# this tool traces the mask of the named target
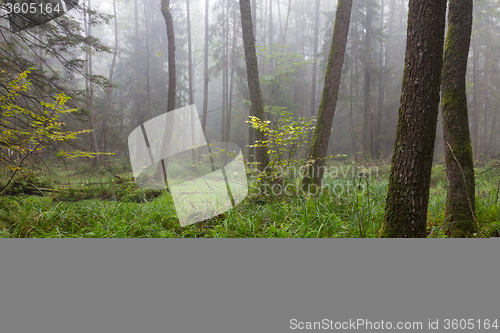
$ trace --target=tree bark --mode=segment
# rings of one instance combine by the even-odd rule
[[[373,143],[374,157],[375,159],[379,159],[381,154],[381,141],[380,137],[384,106],[385,80],[386,64],[384,64],[384,45],[383,41],[380,41],[379,50],[379,65],[378,92],[377,113],[375,117],[375,131]],[[380,28],[382,32],[384,28],[384,0],[381,0],[381,11]]]
[[[207,119],[208,111],[208,86],[209,80],[208,59],[209,37],[209,0],[206,0],[205,5],[205,33],[204,56],[204,87],[203,108],[202,129],[205,134],[206,128]]]
[[[175,38],[173,21],[169,5],[170,0],[161,0],[161,11],[166,23],[168,46],[168,72],[169,78],[168,82],[167,103],[167,113],[176,109],[176,76],[175,53]],[[174,119],[166,124],[166,134],[163,139],[163,146],[167,153],[169,149],[172,138],[172,129],[174,125]],[[166,186],[168,189],[167,171],[168,159],[161,159],[161,165]]]
[[[227,142],[231,142],[231,122],[233,98],[234,78],[235,67],[236,47],[236,26],[237,28],[236,19],[236,11],[233,6],[233,15],[232,19],[233,23],[232,36],[232,44],[230,56],[230,65],[231,69],[230,74],[229,99],[228,106],[228,111],[226,119],[227,133],[226,131]]]
[[[104,153],[107,151],[108,141],[107,143],[108,127],[107,122],[110,111],[111,106],[112,92],[112,88],[110,87],[106,95],[105,109],[103,117],[102,129],[101,144],[101,149]],[[115,35],[115,43],[112,61],[109,76],[109,81],[111,85],[113,83],[113,79],[116,62],[117,55],[118,51],[118,28],[117,19],[116,4],[116,0],[113,0],[113,8]]]
[[[320,5],[320,0],[316,0],[315,9],[315,19],[314,32],[313,57],[314,61],[312,65],[312,84],[311,95],[310,112],[310,116],[315,116],[316,100],[316,92],[317,70],[318,43],[319,31]]]
[[[168,82],[167,105],[167,112],[175,110],[176,104],[176,76],[175,53],[175,38],[173,22],[172,16],[170,12],[169,4],[170,0],[161,0],[161,11],[166,23],[168,46],[168,72],[169,78]]]
[[[239,0],[242,26],[242,31],[246,63],[248,84],[251,102],[252,114],[256,117],[264,121],[265,119],[264,108],[262,96],[259,79],[259,72],[256,52],[255,47],[255,40],[253,32],[252,16],[251,13],[250,0]],[[257,147],[257,160],[260,164],[259,167],[263,170],[270,162],[266,147]],[[256,139],[259,141],[264,141],[265,137],[262,131],[256,131]]]
[[[150,46],[149,33],[150,35],[149,28],[149,21],[146,2],[143,0],[144,18],[145,27],[146,35],[146,82],[147,102],[148,112],[150,117],[153,118],[154,116],[151,105],[151,101],[150,80]]]
[[[193,83],[194,79],[193,75],[192,46],[191,34],[190,13],[190,7],[189,0],[186,0],[187,27],[188,39],[188,64],[189,96],[189,100],[188,104],[193,106],[194,102],[194,90]],[[198,115],[191,115],[191,133],[192,143],[196,142],[195,123],[195,117]],[[198,156],[193,148],[192,153],[192,157],[194,162],[198,162]]]
[[[372,133],[373,129],[371,103],[371,79],[372,65],[371,61],[372,29],[372,6],[370,6],[370,0],[365,0],[366,15],[365,28],[366,29],[365,38],[364,67],[365,67],[364,88],[364,114],[363,143],[363,152],[365,157],[371,156],[372,152]]]
[[[469,128],[466,91],[466,76],[468,56],[471,36],[473,0],[450,0],[449,4],[448,25],[444,56],[441,93],[442,97],[442,113],[447,182],[447,191],[445,215],[447,233],[453,237],[468,237],[477,231],[475,219],[475,184],[473,162],[473,154]]]
[[[90,123],[92,130],[91,134],[92,148],[92,152],[98,152],[98,144],[96,135],[95,116],[94,101],[93,78],[93,61],[92,52],[88,52],[88,70],[89,70],[88,74],[90,78],[89,83],[89,99],[88,103],[90,112]],[[91,10],[91,0],[88,0],[88,24],[87,37],[90,37],[92,33],[92,20],[90,12]],[[98,155],[93,161],[94,166],[97,163]]]
[[[188,44],[188,73],[189,79],[188,77],[189,83],[189,105],[195,104],[194,103],[194,98],[193,81],[192,60],[192,49],[191,34],[190,13],[190,7],[189,0],[186,0],[187,22]]]
[[[286,36],[287,32],[289,19],[291,10],[291,0],[289,0],[288,8],[287,13],[286,19],[285,22],[285,26],[283,35],[282,40],[282,45],[285,45]]]
[[[135,79],[133,84],[134,90],[134,99],[136,115],[136,126],[140,126],[144,121],[144,117],[141,106],[140,85],[139,80],[140,82],[140,71],[139,73],[140,68],[139,53],[140,48],[139,41],[139,31],[138,8],[138,0],[135,0],[134,3],[135,9],[134,7],[135,35],[135,41],[134,39],[135,44],[134,61],[135,62],[134,77]]]
[[[305,191],[309,191],[312,184],[321,186],[325,163],[324,159],[326,156],[338,95],[348,33],[349,29],[352,5],[352,0],[339,0],[338,2],[334,27],[331,45],[325,76],[325,81],[318,113],[318,118],[314,132],[308,158],[308,171],[302,181],[302,187]]]
[[[479,139],[478,135],[479,131],[479,117],[480,113],[478,108],[480,104],[479,105],[478,99],[479,95],[478,90],[478,81],[477,77],[478,63],[479,57],[478,52],[475,41],[476,40],[475,33],[472,40],[473,54],[473,108],[474,112],[473,123],[472,139],[473,143],[473,155],[477,158],[479,151]]]
[[[392,161],[384,220],[380,233],[380,237],[426,237],[426,225],[430,183],[440,95],[441,73],[443,61],[443,52],[446,6],[446,0],[409,0],[408,28],[405,63],[398,123]]]

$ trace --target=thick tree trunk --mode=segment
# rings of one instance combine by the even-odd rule
[[[262,96],[259,79],[259,72],[255,46],[255,41],[253,33],[252,15],[251,14],[250,0],[239,0],[241,16],[243,41],[245,53],[248,85],[250,94],[251,106],[253,115],[261,120],[265,120],[264,108]],[[269,163],[269,156],[265,147],[257,147],[257,161],[261,164],[258,166],[263,170]],[[262,131],[256,131],[256,139],[259,141],[264,141],[265,137]]]
[[[380,237],[426,237],[426,226],[431,174],[440,96],[441,73],[443,61],[443,52],[446,6],[446,0],[409,0],[408,28],[405,63],[396,139],[393,154],[389,184],[383,225],[380,233]]]
[[[468,237],[477,231],[475,219],[475,186],[473,162],[473,154],[469,128],[466,92],[466,75],[472,25],[473,0],[449,0],[448,28],[445,47],[442,77],[442,112],[447,181],[447,193],[445,215],[448,234],[453,237]]]
[[[253,32],[255,39],[257,35],[256,25],[257,11],[257,7],[256,0],[252,0],[251,9],[252,7],[252,16]]]
[[[308,171],[302,181],[302,187],[305,191],[309,191],[312,184],[321,186],[325,163],[324,159],[326,156],[338,95],[346,45],[350,22],[352,4],[352,0],[339,0],[338,2],[332,40],[325,76],[325,81],[318,113],[318,120],[316,124],[308,157]]]

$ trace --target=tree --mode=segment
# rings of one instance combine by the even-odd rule
[[[384,66],[384,44],[381,40],[379,46],[379,61],[378,66],[379,72],[378,81],[378,94],[377,107],[375,119],[374,124],[375,129],[374,130],[373,144],[374,158],[379,160],[380,156],[381,150],[380,140],[381,128],[384,106],[384,97],[385,89],[384,91],[385,80],[386,62]],[[384,29],[384,0],[381,0],[381,8],[380,29],[382,33]]]
[[[169,78],[168,83],[167,106],[167,112],[171,111],[175,109],[176,93],[176,77],[175,54],[175,38],[173,21],[172,16],[170,10],[170,0],[161,0],[161,11],[166,23],[167,34],[168,44],[168,74]]]
[[[169,5],[170,0],[161,0],[161,11],[166,23],[167,36],[168,42],[168,74],[169,78],[168,82],[167,105],[167,113],[176,109],[176,76],[175,53],[175,38],[173,21]],[[173,125],[174,127],[173,121],[169,121],[166,125],[165,134],[163,140],[163,148],[168,152],[170,145]],[[161,165],[166,186],[168,189],[167,172],[167,164],[163,158],[161,161]]]
[[[252,16],[251,11],[250,0],[239,0],[242,26],[242,31],[245,54],[246,62],[248,87],[250,92],[251,108],[252,110],[251,114],[261,120],[265,120],[264,108],[259,79],[259,73],[257,57],[255,47],[255,40],[253,30]],[[269,163],[269,157],[265,147],[257,147],[257,162],[260,163],[259,168],[264,169]],[[260,131],[256,131],[256,139],[261,142],[265,140],[264,134]]]
[[[365,24],[365,41],[364,64],[365,69],[364,84],[364,115],[363,138],[363,152],[365,157],[370,156],[372,152],[373,144],[372,136],[373,124],[371,105],[371,81],[372,63],[371,59],[372,37],[372,25],[373,15],[371,3],[371,0],[365,0],[366,17]]]
[[[314,33],[313,54],[314,60],[312,68],[312,82],[310,111],[310,115],[313,116],[315,112],[316,104],[316,88],[317,64],[318,42],[319,33],[320,7],[320,0],[316,0],[315,9],[315,18]]]
[[[475,218],[475,182],[474,177],[473,154],[469,128],[466,91],[466,78],[468,55],[470,44],[472,25],[473,4],[472,0],[451,0],[449,4],[448,25],[445,47],[442,77],[442,112],[447,182],[447,192],[445,214],[445,218],[449,235],[453,237],[465,237],[470,236],[476,231]]]
[[[380,232],[380,237],[426,237],[426,225],[432,164],[440,95],[441,73],[443,61],[443,52],[446,5],[446,0],[410,0],[409,4],[408,25],[405,66],[403,80],[396,139],[394,147],[384,219],[382,228]]]
[[[101,151],[106,152],[107,148],[108,126],[107,122],[110,112],[112,96],[112,92],[111,87],[109,87],[106,96],[105,109],[103,117],[102,129],[101,142]],[[113,79],[115,68],[118,50],[118,27],[116,7],[116,0],[113,0],[114,25],[115,35],[115,43],[112,62],[111,64],[109,77],[108,81],[112,84],[113,83]]]
[[[209,37],[209,2],[210,1],[206,0],[205,5],[205,31],[204,54],[204,87],[203,108],[202,129],[204,133],[206,129],[207,118],[208,114],[208,86],[209,78],[208,59]]]
[[[89,87],[87,99],[88,99],[88,107],[90,111],[90,124],[92,129],[91,136],[91,150],[97,153],[98,149],[98,144],[96,135],[94,99],[94,84],[93,80],[89,79]],[[86,37],[89,38],[92,34],[92,23],[91,0],[88,0],[87,11],[87,18],[88,22],[86,25]],[[93,63],[92,52],[88,51],[88,70],[87,77],[90,78],[93,76]],[[94,165],[97,163],[97,159],[93,160]]]
[[[318,120],[314,131],[311,145],[308,157],[308,172],[304,177],[302,181],[302,188],[307,191],[313,183],[320,187],[322,180],[326,156],[338,95],[341,75],[351,16],[352,0],[338,0],[335,22],[329,56],[326,70],[324,87],[318,113]]]
[[[33,110],[22,107],[20,101],[26,97],[32,88],[32,84],[28,77],[32,72],[32,68],[21,73],[14,78],[10,78],[6,71],[0,71],[0,165],[8,171],[9,177],[7,183],[0,187],[0,193],[6,189],[18,171],[23,168],[23,164],[38,152],[48,148],[55,148],[58,156],[75,157],[88,157],[92,158],[100,154],[77,151],[66,151],[57,147],[60,143],[75,139],[78,134],[91,132],[90,130],[74,131],[63,131],[64,123],[59,119],[62,115],[78,111],[74,109],[68,109],[65,105],[71,98],[62,93],[54,96],[52,102],[39,102],[43,112],[39,113]]]

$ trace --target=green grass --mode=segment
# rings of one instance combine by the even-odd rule
[[[60,191],[39,196],[20,194],[0,197],[0,237],[63,238],[252,238],[339,238],[376,237],[383,221],[385,201],[388,182],[386,172],[377,177],[363,179],[326,177],[324,182],[330,187],[317,196],[291,195],[258,197],[250,195],[239,205],[218,217],[185,227],[180,227],[170,194],[164,191],[143,190],[136,187],[134,183],[125,178],[131,176],[123,171],[121,179],[114,178],[114,170],[94,172],[91,178],[87,176],[88,170],[80,172],[72,172],[64,177],[62,171],[54,181]],[[500,170],[484,168],[487,172],[477,171],[476,214],[482,232],[478,237],[500,236],[500,207],[498,203],[498,186]],[[428,211],[428,234],[434,237],[447,237],[442,233],[446,190],[439,165],[434,171]]]

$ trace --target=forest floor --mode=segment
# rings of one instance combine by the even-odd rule
[[[333,177],[325,174],[325,183],[331,187],[316,196],[295,194],[258,196],[250,195],[240,204],[218,217],[184,227],[180,226],[171,195],[165,191],[140,189],[135,185],[126,160],[121,162],[94,167],[86,164],[70,167],[59,165],[25,174],[12,183],[7,194],[0,196],[0,237],[5,238],[169,238],[325,238],[342,238],[377,237],[383,218],[390,166],[384,162],[377,162],[379,172],[376,176],[360,178],[356,176]],[[476,216],[480,229],[476,237],[500,237],[500,207],[499,203],[500,169],[498,160],[476,165]],[[444,210],[446,194],[446,177],[443,164],[435,164],[432,176],[427,225],[428,237],[437,238],[446,238],[443,229],[446,224],[444,220]],[[299,178],[287,181],[298,184]],[[347,161],[342,166],[348,169]]]

